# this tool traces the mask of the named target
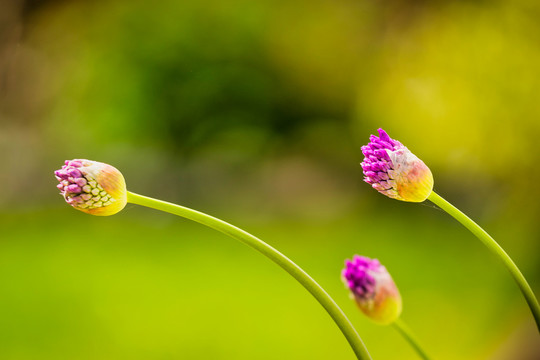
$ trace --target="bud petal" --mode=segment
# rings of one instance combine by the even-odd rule
[[[60,193],[68,203],[76,209],[93,215],[104,216],[115,214],[123,209],[127,202],[127,195],[126,184],[123,176],[117,169],[110,165],[104,163],[82,159],[67,160],[64,166],[59,170],[55,171],[55,175],[59,183]]]
[[[364,176],[364,181],[372,185],[374,189],[387,196],[399,200],[413,202],[422,202],[431,194],[433,187],[433,177],[431,172],[424,162],[417,157],[398,141],[390,138],[386,132],[382,129],[378,129],[379,137],[371,135],[369,144],[361,148],[364,155],[364,160],[361,164],[363,169]]]
[[[402,307],[402,303],[400,294],[394,282],[385,267],[380,264],[378,260],[355,255],[352,260],[346,260],[345,264],[345,268],[342,272],[342,279],[350,291],[354,300],[363,313],[375,322],[381,324],[389,324],[396,320],[401,313]]]

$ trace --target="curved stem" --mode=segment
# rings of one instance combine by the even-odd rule
[[[128,192],[128,202],[148,207],[166,212],[186,218],[210,227],[232,237],[253,248],[263,254],[281,267],[291,275],[308,290],[325,309],[329,314],[342,332],[351,346],[358,359],[372,359],[360,337],[348,319],[343,312],[323,288],[296,264],[284,255],[272,247],[256,237],[228,223],[216,218],[198,211],[184,207],[175,204]]]
[[[491,250],[495,254],[500,258],[510,272],[520,289],[527,302],[535,320],[539,331],[540,331],[540,306],[530,286],[519,269],[509,256],[497,242],[484,230],[477,224],[458,209],[433,191],[428,198],[431,201],[452,216],[467,228]]]
[[[392,323],[394,327],[409,343],[415,350],[422,359],[426,360],[430,360],[430,358],[422,348],[419,343],[415,336],[414,336],[409,328],[402,320],[398,318],[397,320]]]

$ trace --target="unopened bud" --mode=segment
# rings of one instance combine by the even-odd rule
[[[94,215],[105,216],[115,214],[123,209],[127,202],[127,195],[126,184],[123,176],[117,169],[110,165],[104,163],[82,159],[66,160],[64,166],[59,170],[55,171],[55,176],[59,182],[57,186],[61,194],[67,202],[76,209]]]
[[[400,294],[394,282],[385,267],[381,265],[377,259],[372,259],[361,256],[354,256],[352,261],[347,259],[345,263],[345,268],[342,272],[342,279],[350,291],[352,296],[356,303],[363,313],[375,322],[381,324],[389,324],[396,320],[401,313],[402,307],[402,302]]]
[[[431,172],[424,162],[417,157],[398,141],[390,138],[386,132],[382,129],[378,129],[379,137],[371,135],[369,144],[362,147],[362,151],[364,155],[364,160],[361,164],[365,176],[364,181],[372,185],[374,189],[387,196],[399,200],[413,202],[422,202],[431,194],[433,187],[433,177]]]

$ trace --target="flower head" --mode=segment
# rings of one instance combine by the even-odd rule
[[[379,137],[372,135],[370,137],[370,143],[362,147],[362,151],[364,155],[364,160],[361,164],[365,176],[364,181],[372,185],[374,189],[387,196],[398,200],[414,202],[422,202],[431,194],[433,187],[433,177],[429,168],[417,157],[398,141],[390,138],[386,132],[382,129],[378,129]]]
[[[355,255],[352,260],[346,260],[345,267],[342,272],[342,279],[350,291],[354,300],[363,313],[374,321],[381,324],[389,324],[396,320],[400,315],[402,308],[402,303],[400,294],[394,282],[385,267],[380,264],[378,260]]]
[[[125,181],[122,175],[117,169],[110,165],[104,163],[82,159],[66,160],[65,165],[59,170],[55,171],[55,176],[59,182],[57,186],[61,194],[68,203],[76,209],[90,214],[103,216],[112,215],[122,210],[127,202],[127,193]]]

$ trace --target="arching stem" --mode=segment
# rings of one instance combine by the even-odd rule
[[[323,288],[295,263],[275,249],[261,240],[245,231],[219,219],[195,210],[171,203],[128,192],[128,202],[166,212],[186,218],[202,224],[228,235],[251,247],[270,259],[286,271],[311,293],[315,298],[324,308],[332,318],[344,335],[352,348],[358,359],[366,360],[371,358],[365,346],[360,337],[348,319],[343,312]]]

